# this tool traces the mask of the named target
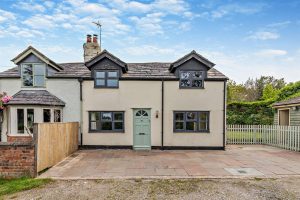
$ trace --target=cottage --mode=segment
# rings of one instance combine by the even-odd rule
[[[276,125],[293,126],[300,126],[300,97],[296,97],[285,101],[278,102],[273,104],[273,108],[275,108],[274,120],[274,124]]]
[[[97,37],[88,35],[84,48],[84,62],[72,63],[56,63],[33,47],[29,47],[12,60],[18,66],[0,73],[0,90],[12,94],[14,98],[4,108],[1,133],[3,141],[7,140],[7,136],[21,136],[32,130],[32,124],[39,122],[62,122],[77,121],[81,124],[79,133],[80,145],[87,147],[104,147],[141,149],[162,148],[169,149],[174,148],[181,149],[185,148],[194,149],[225,149],[225,144],[226,82],[228,78],[213,67],[215,64],[193,51],[174,62],[168,63],[127,63],[106,50],[102,51],[97,42]]]

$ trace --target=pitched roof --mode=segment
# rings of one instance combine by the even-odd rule
[[[45,90],[22,90],[13,95],[13,99],[7,103],[5,104],[8,105],[38,105],[57,106],[65,106],[65,103],[57,97]]]
[[[20,77],[20,76],[19,72],[18,67],[13,67],[5,71],[1,72],[0,73],[0,78],[2,77],[9,78]]]
[[[123,72],[126,72],[128,70],[127,65],[127,64],[112,54],[106,50],[104,49],[101,53],[95,56],[89,60],[90,61],[85,62],[85,65],[90,69],[91,66],[104,58],[108,58],[109,59],[120,66],[122,68]]]
[[[209,68],[211,68],[215,66],[216,65],[201,55],[199,54],[194,50],[192,51],[186,55],[176,61],[172,63],[171,64],[169,70],[173,72],[176,68],[184,63],[189,60],[193,58],[197,60],[202,63]]]
[[[122,78],[140,78],[138,79],[157,78],[159,79],[164,78],[172,78],[176,79],[175,74],[170,72],[169,69],[171,63],[165,63],[153,62],[151,63],[127,63],[128,71],[122,75]],[[64,63],[58,64],[64,69],[60,71],[48,76],[49,78],[53,77],[54,78],[83,78],[87,78],[91,77],[91,71],[85,66],[83,62],[78,62],[76,63]],[[227,77],[216,69],[212,68],[207,71],[207,79],[228,79]],[[14,78],[15,77],[20,77],[18,70],[18,66],[0,73],[0,78],[3,77],[7,78],[8,77]]]
[[[17,64],[28,55],[29,55],[31,52],[50,65],[55,65],[59,70],[50,75],[46,76],[49,78],[91,78],[91,72],[89,68],[94,64],[104,58],[107,58],[119,65],[122,69],[124,73],[121,77],[125,79],[128,78],[145,79],[152,78],[150,79],[156,78],[160,79],[165,78],[172,78],[176,79],[176,77],[173,70],[182,64],[190,59],[194,58],[208,67],[207,78],[210,79],[229,79],[223,74],[212,67],[216,64],[211,62],[199,54],[197,52],[193,51],[176,61],[172,63],[155,62],[145,63],[126,63],[121,60],[106,50],[104,50],[99,54],[87,62],[64,63],[58,64],[54,62],[41,53],[37,50],[31,46],[30,46],[12,60]],[[14,67],[10,69],[0,73],[0,78],[20,78],[20,73],[18,67]]]
[[[20,63],[22,60],[32,53],[33,54],[46,63],[51,66],[55,68],[55,69],[62,70],[62,68],[57,64],[46,56],[36,49],[34,47],[30,46],[28,47],[14,58],[10,61],[12,61],[16,64]]]
[[[283,106],[287,105],[287,106],[289,105],[300,104],[300,95],[299,97],[293,98],[288,100],[277,102],[273,104],[273,107]]]

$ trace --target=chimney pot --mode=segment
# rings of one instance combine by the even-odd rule
[[[91,39],[92,39],[90,34],[87,35],[87,40],[86,41],[87,43],[91,43]]]
[[[93,36],[93,43],[97,43],[97,35],[95,33]]]
[[[83,44],[84,54],[84,61],[86,62],[90,60],[90,59],[94,57],[101,52],[101,48],[97,41],[97,35],[95,34],[93,35],[87,35],[87,42]]]

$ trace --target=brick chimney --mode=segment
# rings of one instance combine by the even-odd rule
[[[90,59],[94,57],[101,52],[101,48],[98,43],[97,39],[97,35],[95,34],[94,34],[92,39],[92,36],[88,34],[86,38],[86,44],[85,42],[83,46],[84,52],[84,62],[86,62],[90,60]]]

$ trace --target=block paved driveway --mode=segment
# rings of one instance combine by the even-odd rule
[[[162,151],[158,150],[146,151],[120,150],[82,150],[78,151],[39,176],[42,178],[67,179],[95,179],[118,178],[196,178],[200,177],[207,178],[255,177],[267,177],[300,176],[300,152],[293,152],[268,146],[256,145],[233,145],[227,147],[227,151],[205,150],[190,150]]]

